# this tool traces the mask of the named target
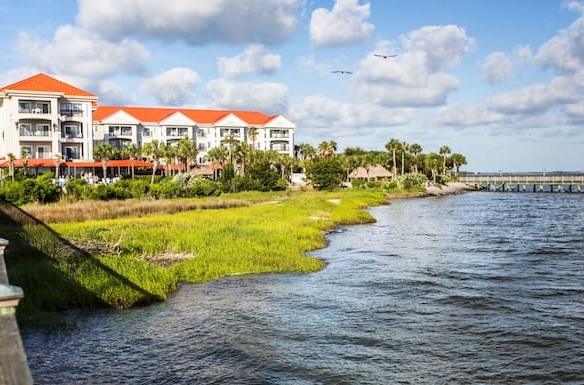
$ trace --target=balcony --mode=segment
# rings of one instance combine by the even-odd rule
[[[288,142],[274,142],[270,144],[270,149],[273,150],[280,152],[287,152],[290,150],[290,146]]]
[[[39,119],[46,120],[50,120],[52,116],[50,112],[44,112],[43,110],[39,109],[33,109],[31,110],[19,110],[18,116],[17,116],[20,121],[20,119],[33,120]]]
[[[289,138],[289,132],[287,131],[271,131],[270,134],[270,138],[282,139],[286,139]]]
[[[72,126],[66,126],[65,128],[61,129],[61,139],[71,140],[78,139],[83,139],[83,132],[78,127]]]
[[[51,131],[47,128],[48,129],[37,129],[33,130],[24,128],[20,128],[19,133],[20,137],[34,138],[37,137],[46,138],[51,136],[52,135]]]

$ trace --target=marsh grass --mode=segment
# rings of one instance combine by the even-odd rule
[[[183,211],[230,208],[248,205],[249,203],[240,199],[195,199],[155,200],[98,201],[88,200],[66,204],[60,203],[49,205],[33,204],[26,206],[26,211],[39,220],[46,223],[81,222],[91,220],[102,220],[129,217],[141,217],[156,214],[170,214]]]
[[[10,241],[7,263],[11,282],[22,287],[26,294],[19,311],[25,319],[41,311],[61,310],[71,308],[104,306],[123,308],[165,299],[178,288],[180,281],[198,283],[234,274],[263,273],[305,273],[318,271],[325,266],[325,261],[310,257],[305,253],[326,246],[326,232],[343,225],[373,222],[374,218],[363,208],[386,203],[386,196],[380,192],[348,191],[337,192],[304,192],[237,195],[226,199],[221,202],[241,202],[228,209],[224,203],[217,204],[222,209],[212,209],[212,200],[207,201],[206,209],[179,210],[169,213],[158,212],[147,215],[131,215],[114,219],[44,224],[26,224],[19,226],[0,226],[3,236]],[[166,269],[148,261],[159,255],[168,254],[193,255],[188,260],[178,260]],[[90,253],[83,244],[103,245],[103,250],[93,248]],[[171,202],[158,202],[165,208],[174,207]],[[118,246],[113,250],[105,246],[114,244]],[[114,206],[125,202],[114,202]]]

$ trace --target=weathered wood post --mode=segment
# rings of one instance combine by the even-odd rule
[[[0,237],[0,384],[5,385],[30,385],[33,383],[21,338],[15,315],[19,300],[24,296],[21,288],[9,284],[7,272],[4,257],[4,251],[9,242]]]

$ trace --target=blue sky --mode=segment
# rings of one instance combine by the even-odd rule
[[[196,1],[172,0],[0,0],[0,86],[43,72],[97,94],[101,105],[166,106],[255,110],[270,114],[282,114],[297,125],[296,142],[317,145],[323,141],[336,140],[341,151],[348,146],[380,151],[391,138],[421,145],[424,152],[438,152],[442,144],[467,158],[466,171],[584,171],[584,12],[584,0],[511,1],[505,0],[326,0],[218,0]],[[383,59],[373,54],[398,54],[395,58]],[[336,74],[333,70],[349,71],[353,74]]]

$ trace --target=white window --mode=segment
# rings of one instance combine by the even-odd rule
[[[79,159],[79,149],[76,147],[64,147],[64,151],[65,157],[67,160],[72,159]]]
[[[36,102],[35,112],[37,113],[41,113],[46,114],[50,113],[50,103],[48,102]]]
[[[36,125],[35,136],[50,136],[49,125],[47,124],[38,124]]]
[[[60,106],[60,113],[64,115],[70,116],[82,114],[82,104],[80,103],[62,103]]]
[[[32,111],[32,103],[29,101],[20,101],[19,104],[19,112],[22,113],[31,113]]]
[[[63,132],[63,136],[67,138],[73,138],[82,137],[81,133],[77,125],[65,125],[64,128]]]
[[[36,156],[38,159],[42,159],[47,157],[47,155],[49,152],[47,147],[41,146],[37,146],[36,150]]]
[[[34,136],[34,134],[32,128],[32,124],[30,123],[22,123],[20,124],[19,125],[19,132],[20,136]]]
[[[121,129],[121,135],[127,136],[131,136],[132,134],[132,127],[130,126],[122,126]]]

